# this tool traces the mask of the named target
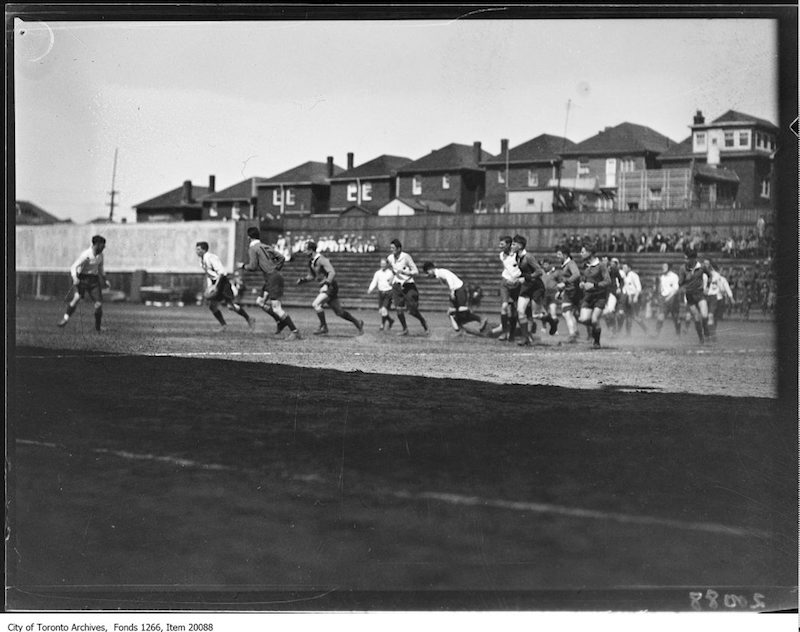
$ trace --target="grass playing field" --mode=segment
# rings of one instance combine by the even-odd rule
[[[116,303],[105,306],[104,333],[94,333],[90,307],[83,304],[65,330],[55,328],[63,304],[31,301],[17,303],[10,377],[8,434],[10,519],[8,606],[21,609],[146,608],[240,610],[561,610],[772,610],[797,606],[797,422],[778,394],[775,332],[769,322],[723,322],[716,345],[699,346],[693,333],[677,338],[668,326],[656,340],[635,330],[631,338],[604,333],[603,349],[561,344],[564,332],[526,348],[476,336],[453,338],[444,314],[429,314],[431,337],[410,318],[411,337],[403,338],[377,331],[377,313],[361,312],[368,329],[360,338],[352,326],[328,313],[331,334],[323,339],[309,334],[318,322],[310,309],[291,310],[305,338],[292,343],[272,336],[274,324],[260,312],[255,333],[232,313],[222,335],[205,307],[161,308]]]

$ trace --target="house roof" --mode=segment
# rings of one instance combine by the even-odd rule
[[[206,195],[203,201],[238,200],[250,200],[253,196],[253,186],[261,182],[266,180],[266,178],[260,177],[252,177],[231,186],[216,192]]]
[[[182,186],[162,194],[132,207],[138,210],[156,209],[174,207],[199,206],[201,201],[209,192],[209,188],[204,186],[199,186],[191,184],[191,197],[189,202],[184,202],[183,197],[184,187]]]
[[[724,123],[747,124],[751,124],[773,130],[778,130],[778,127],[770,121],[732,110],[728,110],[727,112],[712,121],[711,125]],[[708,127],[710,124],[706,124],[701,127]],[[692,126],[696,127],[700,126]]]
[[[671,139],[648,127],[628,122],[624,122],[614,127],[608,127],[597,134],[579,143],[569,150],[562,151],[562,155],[607,154],[629,153],[638,154],[647,152],[660,154],[675,144]]]
[[[481,170],[481,166],[475,159],[475,149],[473,145],[465,145],[453,143],[439,149],[435,150],[419,159],[409,163],[398,169],[398,173],[408,174],[414,172],[452,170]],[[487,152],[481,149],[479,159],[482,163],[493,157]]]
[[[286,171],[266,179],[260,181],[257,185],[295,184],[293,185],[306,184],[327,184],[329,180],[328,177],[328,165],[324,162],[319,162],[309,161]],[[339,175],[344,169],[334,164],[333,169],[334,176]]]
[[[396,199],[410,207],[416,211],[429,212],[453,213],[456,200],[430,200],[414,198],[397,197]]]
[[[400,168],[412,162],[410,158],[388,155],[382,155],[376,158],[351,169],[343,171],[330,180],[335,181],[348,180],[356,178],[368,178],[393,177]]]
[[[510,149],[508,159],[510,163],[550,162],[559,159],[562,152],[574,148],[577,144],[566,138],[547,134],[543,134]],[[505,155],[501,153],[481,164],[505,164]]]
[[[15,215],[15,223],[18,225],[36,225],[62,223],[71,223],[71,220],[60,220],[40,207],[30,202],[22,200],[17,200],[15,204],[16,208]]]
[[[691,135],[679,143],[672,146],[661,154],[659,155],[658,160],[681,159],[689,159],[694,158],[692,137]]]
[[[740,179],[737,173],[729,169],[722,167],[715,168],[714,166],[702,163],[695,166],[695,173],[697,178],[728,182],[740,182]]]

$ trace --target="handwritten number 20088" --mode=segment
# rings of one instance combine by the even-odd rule
[[[720,597],[722,597],[722,607],[731,609],[738,608],[743,608],[758,609],[762,609],[766,608],[765,599],[764,595],[757,593],[752,594],[752,603],[749,603],[747,598],[743,595],[731,594],[725,594],[721,596],[718,592],[712,589],[708,589],[705,593],[699,592],[690,592],[691,605],[692,609],[698,611],[703,610],[704,604],[707,609],[716,610],[720,608]]]

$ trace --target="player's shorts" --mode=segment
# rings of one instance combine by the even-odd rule
[[[398,283],[393,285],[393,298],[396,309],[406,308],[410,311],[414,311],[418,308],[419,296],[419,291],[414,283],[410,283],[402,284]]]
[[[378,296],[378,305],[379,309],[384,308],[389,309],[392,303],[393,293],[392,291],[379,291]]]
[[[466,286],[462,285],[462,286],[450,294],[450,302],[453,307],[458,310],[461,308],[467,308],[469,296]]]
[[[537,279],[533,281],[524,281],[521,286],[520,292],[520,296],[531,300],[541,305],[545,295],[545,287],[542,281]]]
[[[603,308],[603,314],[605,315],[614,313],[618,302],[618,299],[615,293],[610,291],[606,293],[606,297],[605,304]]]
[[[686,298],[687,305],[698,305],[702,301],[706,300],[706,295],[701,291],[690,292],[686,292],[685,296]]]
[[[604,289],[594,289],[590,290],[585,290],[581,303],[581,309],[597,309],[606,310],[608,309],[607,305],[612,296],[614,300],[614,306],[616,303],[616,297]]]
[[[547,305],[554,304],[557,302],[557,298],[558,290],[555,288],[546,288],[544,295],[544,304]]]
[[[716,295],[707,295],[706,297],[708,308],[709,313],[714,314],[718,308],[719,304],[724,304],[723,300],[718,299]]]
[[[332,301],[338,298],[338,294],[339,288],[338,283],[335,279],[333,281],[325,283],[320,286],[320,294],[325,293],[329,301]],[[327,291],[323,292],[321,288],[327,285]]]
[[[679,295],[675,294],[671,299],[665,300],[662,296],[659,300],[659,305],[660,313],[665,315],[672,314],[677,314],[680,310]]]
[[[93,302],[102,302],[102,290],[98,275],[80,274],[78,276],[78,283],[75,287],[75,290],[82,299],[88,296]]]
[[[572,307],[577,308],[580,306],[583,295],[583,292],[579,286],[568,287],[563,290],[562,299],[562,309]]]
[[[521,288],[521,284],[519,281],[511,282],[502,279],[500,286],[500,296],[501,304],[509,303],[513,303],[515,304],[519,296]]]
[[[281,273],[274,271],[266,275],[265,282],[262,287],[262,293],[267,292],[267,300],[280,300],[284,293],[284,279]]]
[[[232,303],[236,299],[232,288],[230,282],[227,277],[223,275],[219,279],[216,285],[216,291],[212,294],[207,296],[208,300],[210,301],[226,303]]]

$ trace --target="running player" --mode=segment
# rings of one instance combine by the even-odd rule
[[[524,236],[515,235],[512,240],[512,252],[516,255],[517,263],[521,273],[522,282],[517,303],[517,314],[520,330],[520,338],[516,343],[521,346],[533,345],[534,341],[533,336],[535,325],[534,318],[528,319],[528,308],[532,307],[533,316],[539,315],[542,311],[541,305],[544,299],[545,289],[542,277],[544,271],[534,256],[526,251],[527,240]]]
[[[699,341],[702,345],[709,337],[708,322],[708,305],[705,293],[707,281],[707,276],[702,265],[697,259],[697,252],[690,249],[685,252],[685,264],[679,271],[679,286],[683,290],[687,306],[694,321]]]
[[[640,315],[642,288],[641,280],[637,272],[631,269],[627,263],[623,263],[621,273],[624,279],[621,291],[621,309],[624,316],[624,323],[627,337],[631,335],[632,325],[634,321],[647,335],[649,329]]]
[[[60,328],[65,326],[76,309],[80,300],[86,296],[93,301],[95,328],[96,332],[101,332],[101,327],[103,312],[102,288],[109,288],[109,282],[105,279],[103,254],[106,244],[106,239],[98,234],[91,238],[91,246],[87,249],[82,251],[70,268],[72,284],[65,313],[57,324]]]
[[[502,276],[500,286],[500,299],[501,303],[500,314],[501,323],[499,332],[492,332],[500,334],[500,340],[514,341],[517,325],[517,312],[516,308],[522,281],[516,254],[511,251],[512,241],[512,236],[502,236],[499,245],[500,249],[499,258],[503,266]]]
[[[479,332],[483,334],[489,321],[472,312],[468,304],[468,295],[467,288],[461,279],[449,269],[438,267],[432,262],[427,261],[423,265],[423,271],[428,277],[437,279],[448,287],[451,307],[448,312],[452,327],[459,334],[465,333],[464,325],[470,322],[480,322]]]
[[[553,262],[546,258],[540,262],[544,271],[542,278],[545,289],[543,304],[546,313],[541,318],[543,326],[549,324],[549,335],[555,335],[557,331],[559,319],[557,309],[557,298],[558,290],[557,286],[560,274],[560,270],[558,270]]]
[[[600,348],[601,326],[601,316],[606,305],[612,283],[608,270],[604,264],[600,262],[593,248],[582,246],[581,251],[581,257],[585,264],[581,274],[583,278],[579,285],[583,292],[579,321],[589,327],[593,340],[593,348]]]
[[[706,290],[706,297],[708,305],[708,327],[711,341],[716,341],[717,322],[721,321],[726,310],[726,304],[732,304],[733,300],[733,293],[727,280],[717,269],[713,262],[709,259],[703,260],[703,266],[708,279]]]
[[[582,291],[579,286],[581,276],[580,269],[572,258],[569,249],[563,245],[556,248],[556,255],[561,263],[559,281],[556,286],[561,295],[561,311],[567,325],[569,336],[567,342],[572,344],[576,343],[578,338],[576,317],[576,313],[580,307],[582,296]]]
[[[195,251],[200,260],[206,281],[206,288],[204,295],[209,302],[209,308],[220,325],[220,331],[224,331],[227,325],[223,315],[219,309],[219,305],[224,305],[247,321],[250,330],[254,329],[255,319],[251,318],[244,309],[237,301],[223,265],[221,261],[217,255],[209,252],[209,245],[206,241],[196,242]]]
[[[320,282],[319,293],[312,303],[312,307],[317,314],[320,324],[319,328],[312,333],[316,335],[325,335],[329,333],[324,308],[329,305],[336,315],[354,325],[360,335],[364,333],[363,326],[363,321],[355,318],[346,310],[342,306],[338,296],[339,289],[335,269],[327,258],[317,252],[317,244],[313,241],[307,241],[304,247],[304,252],[309,260],[308,264],[309,270],[307,276],[298,278],[297,285],[312,281]]]
[[[377,289],[378,293],[378,309],[381,320],[380,331],[388,331],[392,326],[394,322],[389,313],[392,301],[393,288],[392,284],[394,277],[393,271],[389,268],[387,259],[383,258],[380,261],[380,267],[374,274],[367,293],[371,293]]]
[[[678,275],[670,269],[670,263],[663,263],[660,273],[656,281],[656,297],[658,301],[658,309],[656,325],[656,337],[660,334],[662,328],[665,320],[668,316],[672,320],[675,329],[676,335],[681,336],[680,307],[679,280]]]
[[[248,262],[241,266],[241,270],[252,271],[260,270],[264,279],[261,295],[256,299],[256,304],[276,321],[277,327],[276,334],[280,334],[287,327],[290,332],[287,340],[300,340],[300,333],[289,315],[283,310],[281,302],[284,292],[284,280],[281,271],[285,263],[285,257],[273,247],[261,241],[259,228],[251,227],[246,231],[250,241],[248,249]]]
[[[413,278],[419,271],[410,254],[403,251],[401,242],[397,239],[393,239],[390,243],[391,252],[387,257],[387,261],[394,272],[393,291],[393,300],[402,329],[397,335],[405,336],[409,334],[405,316],[406,311],[420,322],[426,335],[429,333],[427,322],[419,310],[419,292]]]

